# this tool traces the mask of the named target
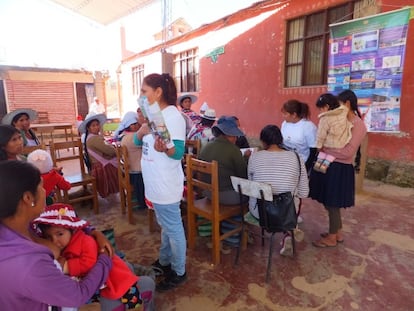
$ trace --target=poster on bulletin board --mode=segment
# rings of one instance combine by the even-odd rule
[[[407,7],[402,9],[358,19],[330,25],[329,57],[328,74],[328,91],[337,94],[346,89],[351,89],[357,95],[359,108],[369,132],[400,132],[400,103],[406,44],[411,8]]]

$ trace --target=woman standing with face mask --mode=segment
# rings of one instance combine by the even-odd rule
[[[157,290],[162,291],[171,289],[184,282],[187,278],[185,266],[186,262],[186,240],[181,215],[180,207],[184,186],[184,175],[181,162],[183,156],[186,136],[186,125],[181,113],[176,107],[177,97],[176,87],[173,78],[168,74],[150,74],[144,78],[141,91],[143,96],[145,96],[149,106],[158,105],[171,141],[167,144],[159,135],[152,134],[148,123],[144,123],[135,135],[135,144],[142,147],[142,158],[141,162],[142,172],[145,188],[145,196],[153,205],[157,220],[161,228],[161,243],[159,257],[152,265],[164,271],[165,279],[157,285]]]

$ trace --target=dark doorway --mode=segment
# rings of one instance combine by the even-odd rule
[[[81,115],[83,120],[88,113],[89,109],[89,107],[86,92],[86,85],[90,86],[91,84],[93,87],[93,84],[81,83],[76,83],[77,104],[78,115]]]
[[[5,95],[4,88],[4,81],[2,80],[0,80],[0,120],[2,119],[5,114],[7,114],[7,108]]]

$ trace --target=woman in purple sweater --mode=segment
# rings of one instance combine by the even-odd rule
[[[328,213],[329,221],[329,231],[321,233],[321,238],[313,242],[313,246],[322,248],[329,247],[334,247],[339,243],[344,241],[342,230],[342,222],[340,209],[351,207],[355,204],[355,173],[353,164],[355,156],[360,145],[366,134],[367,130],[358,110],[357,98],[353,91],[349,90],[345,90],[338,95],[338,100],[341,105],[345,105],[349,109],[347,118],[353,125],[351,132],[352,136],[351,140],[342,148],[322,148],[324,152],[335,157],[335,159],[329,166],[326,173],[318,172],[313,169],[310,174],[310,197],[323,204]]]
[[[87,302],[101,285],[105,283],[111,267],[111,260],[107,254],[100,254],[97,262],[88,275],[79,282],[63,274],[58,268],[54,261],[55,256],[49,248],[37,243],[36,239],[30,228],[30,222],[44,210],[45,194],[42,184],[40,173],[37,168],[28,163],[20,161],[5,161],[0,163],[0,269],[1,281],[3,285],[0,297],[0,310],[18,310],[47,311],[49,306],[79,307]]]

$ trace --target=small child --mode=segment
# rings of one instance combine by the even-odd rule
[[[53,168],[53,163],[50,155],[46,150],[38,149],[33,151],[28,155],[27,160],[28,162],[37,167],[40,171],[43,182],[43,186],[46,192],[46,204],[49,205],[53,203],[54,189],[57,188],[63,190],[68,190],[71,188],[71,184],[65,180],[60,171]]]
[[[37,225],[44,237],[50,240],[62,251],[58,261],[62,267],[63,272],[73,277],[81,278],[85,276],[97,261],[98,251],[98,247],[96,242],[92,237],[87,235],[82,229],[88,225],[88,221],[78,218],[72,206],[61,203],[56,203],[47,207],[43,213],[32,222]],[[115,255],[112,257],[113,265],[107,280],[100,292],[101,299],[100,302],[102,310],[123,310],[138,307],[144,300],[144,310],[153,310],[153,293],[155,286],[154,281],[149,277],[144,276],[138,277],[130,270],[125,262]],[[139,290],[141,290],[142,296],[142,301]]]
[[[353,124],[347,119],[348,109],[345,105],[340,105],[336,97],[331,94],[327,93],[320,96],[316,103],[317,108],[322,112],[318,116],[320,120],[319,121],[317,133],[317,139],[316,148],[320,151],[323,147],[334,148],[343,148],[350,140],[352,136],[351,131]],[[314,166],[314,170],[325,173],[329,166],[336,158],[323,152],[319,152],[317,161]]]
[[[145,120],[140,108],[138,108],[136,112],[131,111],[126,113],[122,120],[118,130],[123,134],[121,140],[121,146],[125,146],[128,151],[128,155],[129,171],[130,182],[133,187],[135,196],[137,201],[139,205],[139,209],[146,209],[147,207],[145,200],[145,192],[144,185],[141,168],[142,146],[137,146],[134,142],[134,134],[138,131]]]

